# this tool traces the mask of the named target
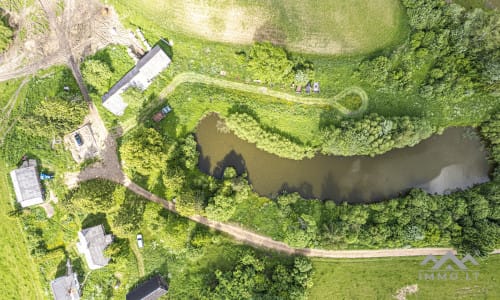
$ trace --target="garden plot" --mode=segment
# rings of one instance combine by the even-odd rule
[[[73,158],[78,164],[88,159],[96,157],[99,153],[98,144],[97,146],[96,140],[92,131],[90,124],[86,124],[75,131],[65,136],[64,139],[65,143],[71,152]],[[78,140],[77,136],[79,136],[80,141],[76,141]]]

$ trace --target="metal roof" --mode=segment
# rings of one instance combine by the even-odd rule
[[[143,90],[149,86],[153,78],[157,76],[162,71],[167,68],[171,61],[168,56],[158,44],[139,60],[137,64],[114,85],[112,87],[109,91],[102,96],[102,100],[103,104],[109,100],[111,102],[117,102],[116,105],[109,103],[104,105],[107,108],[116,114],[115,111],[122,113],[126,106],[121,97],[117,97],[129,87],[134,86]],[[117,106],[115,110],[113,107]]]
[[[98,225],[93,227],[87,228],[79,232],[80,240],[78,247],[79,247],[79,250],[85,254],[90,268],[93,265],[100,267],[107,265],[110,259],[104,256],[104,251],[109,244],[111,244],[113,239],[111,234],[105,235],[105,233],[103,225]]]
[[[28,160],[30,161],[25,161],[21,167],[10,172],[10,174],[14,188],[17,200],[21,205],[23,207],[25,207],[41,203],[43,203],[43,199],[42,188],[39,179],[38,172],[36,168],[36,160]]]
[[[159,298],[168,292],[168,285],[161,276],[155,276],[148,280],[149,281],[144,282],[137,287],[126,295],[126,300],[154,300]]]

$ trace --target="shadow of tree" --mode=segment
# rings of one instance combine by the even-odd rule
[[[224,170],[228,167],[233,167],[236,171],[238,175],[239,175],[243,174],[246,170],[246,164],[244,159],[242,155],[233,150],[226,154],[225,156],[221,161],[217,162],[217,163],[212,173],[213,176],[220,179],[223,177]]]
[[[100,213],[91,214],[87,215],[83,221],[82,220],[81,228],[83,229],[99,225],[103,225],[107,234],[111,232],[111,228],[107,219],[107,217],[105,213],[99,212]]]

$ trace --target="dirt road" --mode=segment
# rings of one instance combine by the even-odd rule
[[[137,49],[141,48],[140,42],[124,28],[113,8],[105,5],[97,0],[88,0],[84,1],[68,0],[55,1],[49,0],[37,0],[27,5],[25,0],[18,8],[7,11],[16,30],[15,38],[8,50],[0,55],[0,81],[3,81],[35,73],[39,70],[47,68],[53,65],[78,63],[80,59],[110,44],[121,44]]]

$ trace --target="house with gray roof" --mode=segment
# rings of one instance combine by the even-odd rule
[[[44,201],[41,184],[39,178],[36,160],[32,159],[24,161],[21,167],[10,172],[11,177],[15,192],[17,201],[23,208],[34,205],[43,203]]]
[[[126,295],[126,300],[155,300],[166,294],[168,291],[168,285],[162,277],[157,275],[139,285],[133,290]]]
[[[55,300],[80,300],[80,285],[78,281],[77,273],[73,272],[70,261],[68,258],[67,263],[67,271],[66,275],[55,279],[55,280],[51,281],[51,289]]]
[[[135,87],[141,90],[145,90],[152,82],[155,77],[169,66],[171,60],[159,45],[157,45],[141,58],[133,69],[132,69],[113,86],[107,93],[102,96],[102,102],[103,106],[116,115],[121,116],[124,112],[127,105],[121,96],[122,93],[130,87]]]
[[[110,258],[104,257],[104,250],[111,244],[113,240],[113,236],[110,234],[105,234],[104,225],[98,225],[96,226],[84,229],[78,232],[79,241],[77,244],[78,253],[79,252],[84,255],[87,262],[89,268],[93,270],[101,268],[105,266],[109,263]]]

